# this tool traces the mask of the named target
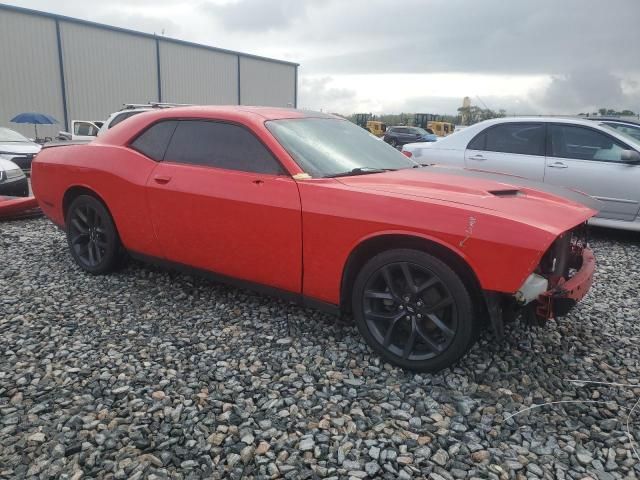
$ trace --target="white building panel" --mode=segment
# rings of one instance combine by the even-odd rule
[[[34,135],[33,125],[15,124],[8,121],[16,115],[25,112],[36,112],[52,115],[59,121],[59,125],[38,127],[39,137],[55,136],[59,130],[63,129],[64,115],[57,47],[55,21],[49,18],[34,16],[7,10],[0,10],[0,126],[11,128],[30,137]]]
[[[102,120],[121,107],[123,103],[141,103],[158,100],[158,86],[155,39],[93,26],[60,21],[64,71],[66,87],[69,120]]]
[[[294,107],[296,92],[296,67],[292,65],[274,62],[248,57],[240,57],[241,104],[283,107]]]
[[[160,40],[160,63],[162,98],[163,102],[206,104],[219,104],[226,105],[238,103],[238,57],[232,54]]]

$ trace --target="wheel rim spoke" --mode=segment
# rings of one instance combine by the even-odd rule
[[[444,323],[437,315],[433,314],[428,314],[427,316],[429,320],[434,323],[443,334],[448,338],[452,338],[456,333]]]
[[[393,295],[389,292],[381,292],[369,290],[367,290],[364,295],[368,298],[379,299],[388,300],[392,300],[394,299]]]
[[[77,231],[81,233],[86,234],[88,233],[88,227],[81,225],[79,220],[77,219],[79,218],[75,218],[71,221],[72,225]]]
[[[396,290],[394,284],[391,272],[389,266],[385,266],[382,270],[382,274],[389,291],[392,295],[394,299],[399,300],[400,296]]]
[[[425,313],[431,313],[439,311],[446,307],[447,307],[453,304],[453,299],[450,297],[446,297],[437,302],[435,305],[428,307],[424,308]]]
[[[436,342],[425,332],[424,331],[420,325],[416,325],[416,329],[418,334],[423,341],[435,352],[436,352],[440,353],[442,351],[442,347]]]
[[[439,283],[439,279],[438,278],[434,276],[427,281],[423,283],[419,286],[417,288],[417,292],[415,293],[421,293],[425,291]]]
[[[386,348],[390,345],[392,336],[396,326],[397,326],[399,322],[402,318],[404,316],[401,314],[395,317],[391,322],[388,328],[384,338],[383,344]]]
[[[380,321],[387,322],[391,321],[393,322],[402,317],[405,313],[400,313],[390,312],[386,313],[369,311],[364,314],[367,318],[373,321]]]
[[[78,219],[82,222],[83,222],[85,226],[88,226],[88,216],[87,214],[83,214],[80,208],[76,210],[76,219]]]
[[[413,350],[415,345],[416,335],[416,324],[415,320],[411,322],[411,331],[408,339],[404,347],[402,355],[403,359],[408,359]]]
[[[75,245],[79,244],[81,239],[86,238],[88,237],[88,233],[79,233],[72,238],[71,243],[71,244],[75,246]]]
[[[415,283],[408,264],[406,263],[401,263],[400,266],[407,287],[413,294],[417,293],[418,289]]]

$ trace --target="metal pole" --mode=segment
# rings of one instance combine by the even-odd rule
[[[56,18],[55,22],[57,42],[57,46],[59,63],[59,69],[61,85],[62,98],[64,122],[65,130],[69,131],[68,111],[67,102],[63,58],[61,37],[59,20]],[[36,129],[37,132],[37,126]]]

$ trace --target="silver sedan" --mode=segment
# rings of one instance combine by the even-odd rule
[[[471,126],[433,143],[415,143],[404,145],[403,152],[419,163],[436,163],[494,172],[516,175],[546,183],[568,187],[589,194],[601,201],[601,212],[589,222],[594,225],[622,229],[640,231],[640,140],[599,122],[570,118],[544,117],[516,117],[488,120]]]

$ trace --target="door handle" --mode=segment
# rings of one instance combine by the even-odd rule
[[[154,177],[154,181],[159,184],[164,185],[170,182],[170,181],[172,177],[170,176],[159,175]]]
[[[260,179],[255,179],[257,180],[253,180],[252,183],[254,183],[254,184],[259,186],[263,184],[264,182],[264,181]]]
[[[475,160],[482,161],[486,160],[483,155],[478,154],[470,157],[468,157],[472,160]]]
[[[548,165],[550,168],[554,168],[565,169],[569,167],[565,164],[561,162],[555,162],[555,163]]]

